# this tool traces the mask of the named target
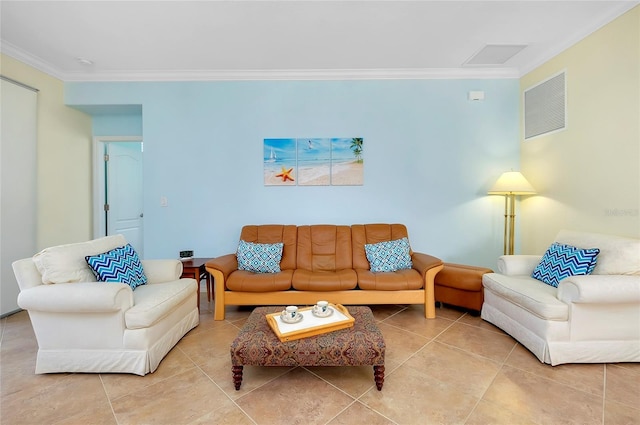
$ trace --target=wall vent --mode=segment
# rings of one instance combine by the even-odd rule
[[[553,132],[559,131],[565,129],[566,125],[566,74],[564,71],[541,82],[536,85],[524,90],[524,136],[525,140]]]

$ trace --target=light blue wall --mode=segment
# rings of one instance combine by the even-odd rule
[[[498,80],[446,80],[218,82],[66,83],[65,98],[68,105],[141,105],[144,144],[145,254],[147,258],[176,257],[180,250],[193,249],[196,256],[215,256],[235,251],[242,224],[279,223],[303,224],[324,223],[344,224],[378,222],[397,222],[407,224],[412,248],[454,262],[495,267],[496,258],[502,254],[503,198],[485,195],[487,190],[502,172],[519,166],[518,79]],[[276,187],[263,185],[262,139],[288,137],[364,137],[364,186]],[[469,90],[485,90],[485,101],[467,101]],[[121,131],[98,118],[93,128],[116,132]],[[159,206],[163,196],[168,199],[168,207]]]
[[[142,119],[142,113],[138,114],[101,114],[93,116],[93,136],[143,136]]]

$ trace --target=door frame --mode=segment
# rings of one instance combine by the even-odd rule
[[[104,155],[106,143],[117,142],[125,143],[132,142],[140,143],[144,141],[141,136],[94,136],[93,139],[93,235],[94,239],[101,237],[106,236],[106,223],[104,211],[105,199],[105,193],[104,189],[106,184],[105,175],[105,166]]]

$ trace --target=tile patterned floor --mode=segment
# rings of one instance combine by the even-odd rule
[[[487,322],[452,308],[439,308],[436,320],[425,320],[421,306],[372,306],[387,345],[385,383],[382,391],[376,391],[371,367],[344,367],[278,368],[246,367],[241,391],[234,391],[230,369],[229,345],[250,313],[249,308],[228,308],[226,321],[214,322],[211,306],[203,295],[199,326],[187,334],[165,358],[155,373],[143,377],[120,374],[68,374],[34,375],[37,344],[27,313],[22,312],[0,320],[0,423],[4,425],[21,424],[90,424],[103,425],[154,424],[288,424],[369,424],[604,424],[609,425],[640,424],[640,363],[545,366],[512,338]]]

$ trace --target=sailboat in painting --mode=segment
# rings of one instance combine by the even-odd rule
[[[265,162],[275,162],[277,159],[276,153],[274,152],[273,148],[271,148],[269,160],[268,158]]]

